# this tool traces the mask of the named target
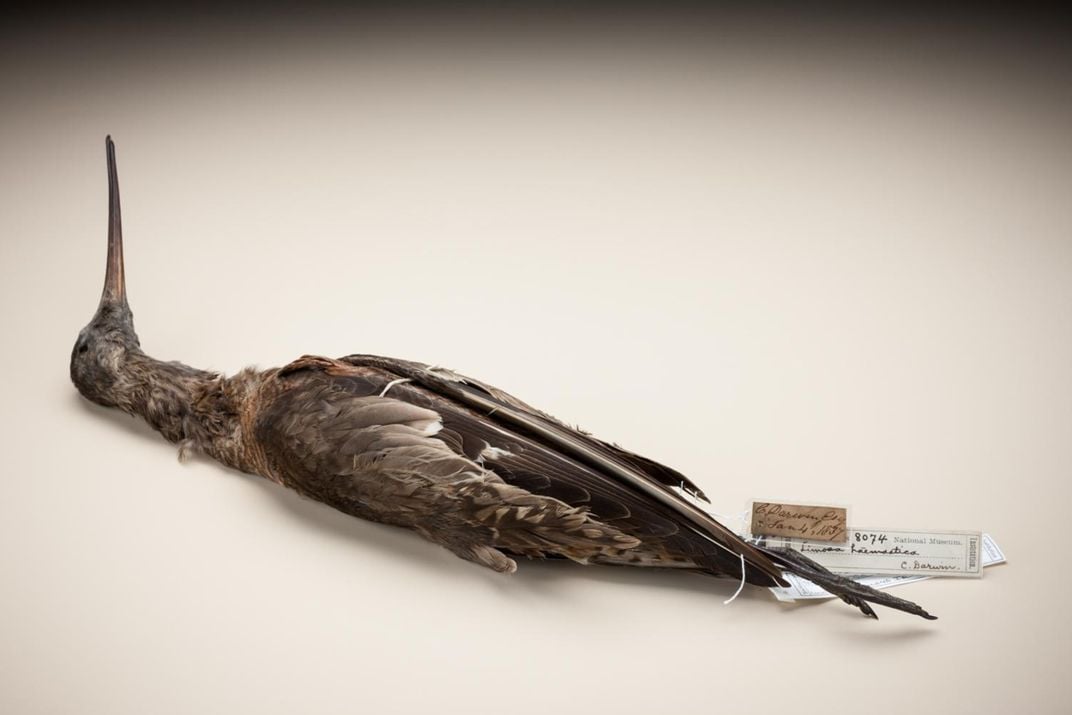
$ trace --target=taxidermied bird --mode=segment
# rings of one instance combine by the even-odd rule
[[[109,224],[105,284],[96,314],[80,333],[71,356],[70,379],[87,400],[140,417],[186,454],[196,450],[242,472],[260,475],[350,515],[410,529],[468,561],[508,574],[516,569],[515,557],[568,559],[580,563],[684,569],[765,587],[785,585],[784,571],[806,578],[874,617],[869,601],[931,619],[920,606],[840,577],[793,550],[764,548],[740,538],[680,492],[707,501],[698,486],[677,471],[577,430],[495,388],[452,371],[410,361],[367,355],[352,355],[336,359],[306,355],[279,369],[244,370],[230,377],[150,357],[140,348],[126,294],[119,192],[114,143],[106,138],[109,191]]]

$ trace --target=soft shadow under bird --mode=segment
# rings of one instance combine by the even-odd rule
[[[932,619],[920,606],[840,577],[793,550],[763,548],[742,539],[677,490],[707,501],[700,489],[681,473],[575,429],[494,387],[449,370],[399,359],[357,354],[336,359],[306,355],[283,367],[259,371],[247,369],[231,377],[153,358],[141,350],[126,295],[119,193],[114,144],[106,139],[109,186],[109,225],[105,285],[96,314],[79,335],[71,356],[70,376],[83,397],[141,418],[182,450],[202,452],[231,467],[267,478],[350,515],[411,529],[464,559],[506,574],[516,569],[515,557],[566,558],[579,563],[684,569],[765,587],[784,585],[784,571],[811,580],[872,617],[871,602]]]

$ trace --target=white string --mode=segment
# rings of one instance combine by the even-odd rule
[[[743,590],[746,580],[745,570],[746,564],[744,555],[735,551],[720,543],[709,535],[699,533],[715,546],[731,554],[739,557],[741,565],[741,580],[735,593],[728,599],[724,601],[724,605],[728,605],[734,601]],[[696,498],[686,490],[679,488],[678,492],[700,509],[720,521],[730,521],[730,515],[719,514],[712,509],[711,505]],[[747,510],[738,514],[739,530],[743,532],[749,511]]]
[[[409,378],[400,378],[392,381],[387,384],[383,389],[379,395],[381,397],[385,396],[386,394],[394,385],[404,383],[410,382],[412,380]]]
[[[746,582],[745,575],[745,559],[743,554],[738,554],[740,558],[741,570],[741,580],[737,589],[731,597],[723,602],[724,605],[728,605],[734,601],[742,591]]]

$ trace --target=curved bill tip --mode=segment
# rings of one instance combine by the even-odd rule
[[[106,138],[106,150],[109,186],[109,212],[108,249],[104,289],[102,294],[101,303],[126,303],[124,263],[123,259],[122,228],[118,179],[114,143],[109,134]]]

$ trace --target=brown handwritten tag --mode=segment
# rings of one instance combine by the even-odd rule
[[[751,533],[755,535],[788,537],[835,542],[844,542],[847,538],[847,510],[841,507],[789,504],[755,501],[752,506]]]

